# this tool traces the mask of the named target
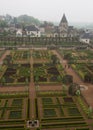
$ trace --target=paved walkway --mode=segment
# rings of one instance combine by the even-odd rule
[[[35,116],[34,118],[35,114],[35,100],[36,96],[35,85],[33,79],[34,81],[33,76],[33,74],[31,74],[31,82],[29,88],[29,93],[30,105],[30,109],[31,107],[30,112],[30,119],[35,119]],[[32,51],[30,51],[31,55],[30,63],[31,65],[31,71],[34,71],[33,70],[33,64]],[[31,73],[32,73],[33,72],[31,72]]]

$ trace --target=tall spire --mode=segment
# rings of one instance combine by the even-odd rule
[[[60,23],[67,23],[67,20],[65,15],[64,13]]]

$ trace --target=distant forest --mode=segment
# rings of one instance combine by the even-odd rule
[[[16,17],[17,21],[17,22],[22,23],[29,24],[33,24],[40,25],[41,23],[41,21],[36,18],[32,17],[33,16],[23,15],[18,16],[20,17]]]
[[[40,21],[39,19],[35,18],[32,16],[25,15],[21,15],[17,17],[12,16],[8,14],[5,16],[0,16],[0,28],[3,28],[11,26],[15,24],[15,25],[18,24],[22,26],[22,27],[28,25],[30,25],[34,24],[38,26],[42,24],[47,25],[55,25],[51,22],[47,21]]]

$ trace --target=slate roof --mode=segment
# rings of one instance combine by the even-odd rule
[[[60,23],[67,23],[67,20],[65,15],[64,13]]]
[[[93,34],[92,36],[90,33],[86,33],[82,35],[84,36],[80,37],[84,39],[89,39],[93,38]]]
[[[27,26],[24,28],[28,31],[39,31],[39,29],[34,25],[29,25],[31,26]]]

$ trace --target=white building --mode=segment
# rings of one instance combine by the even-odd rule
[[[18,29],[16,32],[16,37],[22,37],[22,29]]]
[[[84,35],[80,37],[80,42],[89,44],[90,42],[90,40],[91,38],[89,33],[85,33]]]
[[[29,25],[31,26],[26,26],[25,28],[27,36],[34,37],[40,37],[41,36],[41,32],[40,32],[39,28],[34,25]]]

